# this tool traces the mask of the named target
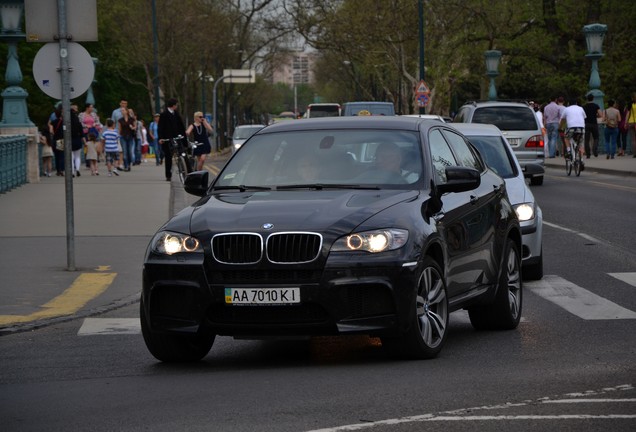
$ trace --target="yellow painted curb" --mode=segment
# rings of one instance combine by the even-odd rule
[[[28,315],[0,315],[0,325],[5,325],[29,322],[52,317],[70,315],[78,311],[90,301],[105,291],[112,283],[117,273],[82,273],[76,279],[71,286],[60,295],[47,303],[41,306],[41,310]]]

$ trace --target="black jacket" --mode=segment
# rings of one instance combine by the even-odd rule
[[[179,135],[185,136],[185,128],[184,123],[177,110],[173,112],[175,113],[170,113],[167,108],[160,115],[158,127],[158,133],[159,139],[168,139],[173,138]]]

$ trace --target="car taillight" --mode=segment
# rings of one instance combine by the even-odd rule
[[[544,147],[544,143],[543,138],[541,135],[536,135],[529,138],[525,145],[525,147],[530,148],[542,148]]]

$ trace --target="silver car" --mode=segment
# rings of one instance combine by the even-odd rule
[[[517,158],[526,178],[530,178],[530,185],[543,185],[544,176],[543,172],[539,173],[527,170],[527,165],[544,165],[545,152],[545,145],[541,127],[533,109],[526,102],[486,101],[475,101],[464,104],[459,110],[453,121],[455,123],[469,123],[492,124],[498,127],[506,138]]]
[[[485,124],[454,123],[453,126],[469,139],[481,154],[488,166],[504,178],[510,202],[514,207],[520,222],[522,233],[522,269],[524,279],[533,280],[540,280],[543,276],[542,229],[542,212],[525,180],[521,167],[502,131],[493,125]],[[536,165],[532,166],[528,165],[529,170],[543,175],[543,167]]]
[[[244,142],[254,134],[265,127],[265,125],[259,124],[251,124],[249,125],[242,125],[236,127],[232,136],[232,144],[231,148],[233,153],[237,151]]]

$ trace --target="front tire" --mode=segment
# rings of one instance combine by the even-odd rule
[[[179,178],[182,184],[183,184],[188,173],[188,169],[187,164],[184,158],[183,157],[179,157],[177,161],[178,170],[179,174]]]
[[[195,335],[177,335],[157,333],[152,331],[146,317],[143,295],[140,304],[140,318],[142,334],[146,345],[151,354],[160,361],[167,362],[188,362],[199,361],[208,354],[215,340],[215,335],[201,330]]]
[[[436,357],[443,347],[448,332],[448,300],[445,282],[442,276],[443,272],[438,264],[431,257],[426,257],[422,264],[423,268],[418,280],[413,308],[409,313],[409,330],[399,339],[382,339],[383,344],[405,357],[415,359],[428,359]]]
[[[473,307],[468,310],[471,323],[476,330],[510,330],[517,327],[521,317],[523,293],[522,289],[521,264],[521,259],[517,245],[509,238],[506,243],[505,252],[495,297],[493,303],[482,306]]]

